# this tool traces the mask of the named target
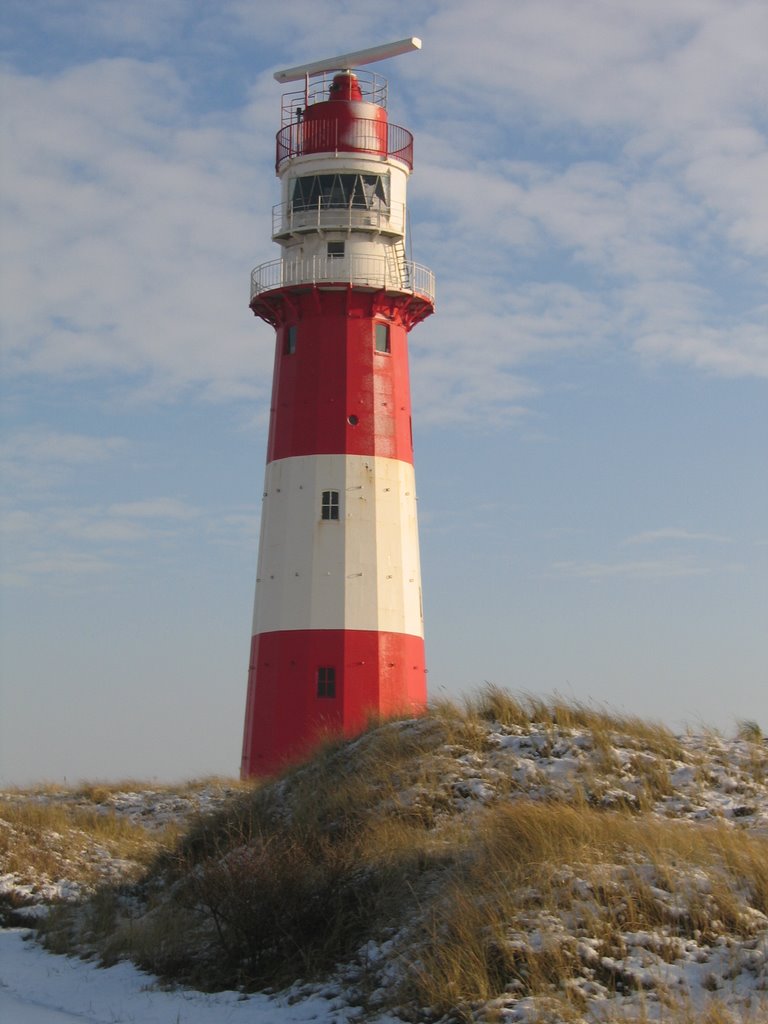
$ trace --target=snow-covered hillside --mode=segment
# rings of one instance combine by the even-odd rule
[[[237,987],[238,995],[163,994],[150,1009],[139,1009],[126,992],[153,985],[125,963],[94,974],[92,964],[56,958],[6,932],[5,995],[26,999],[24,978],[46,971],[44,1004],[87,1014],[74,997],[56,996],[52,976],[73,993],[87,983],[63,981],[83,970],[97,988],[116,978],[114,1017],[106,1016],[109,994],[93,998],[91,1020],[154,1020],[225,1021],[395,1019],[560,1022],[624,1020],[695,1022],[768,1021],[768,746],[757,728],[744,728],[733,741],[713,733],[675,737],[659,726],[553,703],[514,701],[492,690],[469,714],[445,708],[425,719],[386,724],[350,743],[333,747],[283,779],[252,791],[221,780],[164,790],[133,786],[0,794],[0,852],[7,869],[0,882],[8,923],[19,926],[57,901],[72,904],[123,879],[141,883],[112,899],[110,925],[85,925],[90,910],[74,910],[47,938],[89,954],[164,966],[164,973]],[[303,908],[289,908],[289,889],[270,895],[264,882],[276,869],[268,856],[283,829],[315,846],[303,874],[317,872],[318,900],[346,898],[339,906],[362,906],[375,893],[369,918],[333,947],[334,962],[318,973],[321,958],[310,936],[305,954],[306,972],[295,971],[289,999],[248,991],[263,984],[271,962],[265,946],[236,953],[238,940],[255,942],[253,926],[238,915],[249,900],[265,920],[286,899],[282,928],[295,944]],[[45,807],[106,820],[112,828],[99,837],[82,827],[79,842],[60,824],[45,832]],[[37,827],[36,842],[51,849],[44,870],[17,857]],[[323,865],[331,846],[335,860],[330,897]],[[167,930],[163,952],[147,947],[159,928]],[[349,864],[337,858],[356,828]],[[243,887],[233,897],[222,895],[224,883]],[[133,831],[118,839],[120,821]],[[407,893],[395,900],[398,880]],[[158,861],[162,848],[177,852]]]

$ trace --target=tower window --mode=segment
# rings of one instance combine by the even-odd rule
[[[390,353],[390,332],[388,324],[380,323],[376,323],[375,328],[375,348],[378,353]]]
[[[291,206],[293,211],[335,209],[355,209],[380,211],[387,208],[389,187],[388,177],[379,175],[348,173],[313,175],[298,178],[294,181],[291,197]]]
[[[295,354],[296,350],[297,328],[295,324],[286,329],[285,338],[284,353],[290,355]]]
[[[345,254],[345,243],[342,241],[333,241],[327,243],[327,255],[331,258],[342,258]]]
[[[333,490],[327,490],[322,492],[321,511],[321,520],[339,520],[339,491]]]
[[[335,667],[322,666],[317,668],[317,698],[335,698],[336,692]]]

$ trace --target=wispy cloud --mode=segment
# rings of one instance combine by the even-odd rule
[[[128,443],[124,437],[97,437],[90,435],[52,431],[41,427],[35,429],[16,432],[5,439],[0,445],[0,458],[11,462],[36,463],[43,462],[48,463],[79,464],[97,462],[111,457],[125,448]]]
[[[15,587],[24,587],[43,577],[69,580],[105,574],[114,571],[116,567],[114,562],[99,556],[75,551],[62,550],[55,553],[31,553],[25,557],[6,560],[0,569],[0,581],[4,586]]]
[[[768,324],[737,324],[732,329],[711,327],[702,324],[695,328],[685,326],[638,336],[633,346],[641,356],[654,360],[665,359],[692,366],[717,375],[729,377],[750,376],[768,378]]]
[[[4,583],[22,587],[32,580],[46,576],[53,580],[64,580],[111,570],[114,579],[132,572],[137,562],[152,563],[161,551],[164,558],[174,557],[174,552],[190,544],[203,551],[212,538],[219,544],[236,543],[241,551],[252,551],[254,559],[259,525],[258,510],[201,509],[177,499],[160,497],[107,505],[75,506],[50,501],[37,503],[35,509],[25,509],[12,504],[0,511],[0,534],[4,539],[2,558]]]
[[[647,580],[658,580],[707,575],[713,570],[692,560],[682,559],[655,559],[646,560],[605,562],[597,561],[569,561],[557,562],[552,565],[552,570],[555,574],[567,577],[598,581],[608,579]]]
[[[768,10],[760,0],[682,0],[674,4],[555,0],[488,1],[469,18],[464,3],[421,5],[425,47],[418,59],[394,68],[415,122],[418,161],[411,191],[416,237],[415,257],[437,268],[440,327],[422,326],[414,335],[414,377],[427,421],[489,422],[489,404],[500,419],[525,412],[541,387],[537,363],[563,351],[615,341],[647,361],[674,363],[721,377],[768,375],[762,258],[768,251],[768,153],[762,104],[767,78],[762,40],[768,32]],[[38,77],[9,69],[3,84],[7,146],[4,299],[9,372],[132,376],[151,401],[193,387],[214,398],[266,397],[271,369],[271,331],[247,311],[247,269],[269,255],[269,210],[276,199],[270,159],[278,97],[264,60],[247,97],[222,110],[200,109],[192,84],[167,60],[150,56],[172,33],[208,25],[201,48],[232,47],[235,34],[269,48],[270,61],[299,59],[339,45],[338,28],[315,4],[300,1],[265,15],[241,0],[225,3],[219,24],[177,0],[160,8],[144,0],[134,5],[72,3],[64,16],[46,4],[35,15],[43,26],[138,47],[145,59],[106,58]],[[369,44],[370,18],[347,0],[338,4],[348,46]],[[413,18],[413,6],[398,0],[387,9],[395,25]],[[739,275],[739,298],[723,275],[723,267]]]
[[[697,532],[675,527],[668,527],[642,532],[631,536],[624,541],[626,545],[649,544],[672,541],[677,542],[701,542],[727,544],[732,542],[731,538],[716,534],[705,532]]]
[[[110,505],[107,511],[108,516],[121,517],[129,519],[154,519],[185,520],[194,519],[200,514],[200,510],[174,498],[164,497],[159,497],[133,502]]]
[[[42,426],[10,433],[0,445],[0,473],[14,501],[18,501],[22,495],[49,491],[78,468],[105,462],[130,449],[130,442],[125,438],[116,436],[106,437],[50,430]]]
[[[271,203],[268,151],[259,152],[243,119],[249,113],[191,118],[185,106],[189,99],[183,84],[168,66],[116,58],[74,68],[48,79],[5,73],[6,134],[14,139],[13,156],[4,175],[10,214],[5,218],[4,303],[9,370],[35,373],[144,374],[163,381],[166,394],[194,381],[229,393],[254,394],[260,371],[264,377],[271,361],[268,347],[254,343],[259,330],[247,308],[248,268],[254,260],[254,226],[263,221],[260,238],[268,238],[267,220]]]

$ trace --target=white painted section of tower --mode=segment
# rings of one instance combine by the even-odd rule
[[[398,211],[397,219],[389,221],[387,234],[365,232],[363,225],[353,224],[358,230],[349,231],[350,211],[347,207],[328,207],[323,210],[323,231],[278,241],[284,247],[283,258],[286,263],[295,262],[326,253],[328,241],[346,241],[349,251],[363,255],[386,254],[396,240],[405,243],[406,219],[405,214],[408,171],[400,162],[379,158],[365,159],[356,154],[353,162],[346,153],[345,160],[316,155],[292,160],[289,173],[282,176],[282,198],[285,210],[289,209],[296,179],[325,174],[376,174],[386,179],[387,205]],[[376,221],[376,211],[354,210],[356,218],[361,220],[367,214],[371,221]],[[333,222],[334,214],[338,219],[338,230],[334,233]]]
[[[368,456],[338,455],[311,455],[277,460],[267,465],[253,626],[253,634],[284,630],[331,629],[374,630],[423,636],[416,495],[413,465],[399,460]],[[340,508],[338,521],[321,519],[322,491],[339,491]]]
[[[337,155],[313,154],[292,158],[281,173],[281,189],[283,202],[289,201],[291,197],[292,184],[295,179],[317,174],[376,174],[388,177],[389,182],[390,198],[393,202],[405,204],[408,177],[410,172],[406,165],[394,158],[357,153],[341,153]]]
[[[303,232],[277,239],[282,247],[282,264],[279,284],[336,280],[348,281],[359,286],[410,290],[413,274],[406,265],[405,251],[407,168],[395,160],[346,155],[341,159],[322,154],[291,160],[290,170],[282,175],[283,209],[289,210],[295,179],[320,174],[378,174],[386,179],[388,207],[398,211],[398,222],[385,218],[389,231],[367,231],[356,223],[353,230],[349,230],[350,212],[348,208],[325,208],[322,213],[323,226],[321,231]],[[344,258],[328,260],[328,242],[345,242]],[[355,222],[367,215],[373,223],[377,217],[376,211],[355,210]],[[334,216],[338,217],[338,227],[334,227]],[[305,219],[312,215],[303,213]]]

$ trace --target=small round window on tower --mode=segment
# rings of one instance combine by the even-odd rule
[[[353,426],[357,425],[359,421],[357,416],[353,414],[351,414],[348,418],[348,423]]]

